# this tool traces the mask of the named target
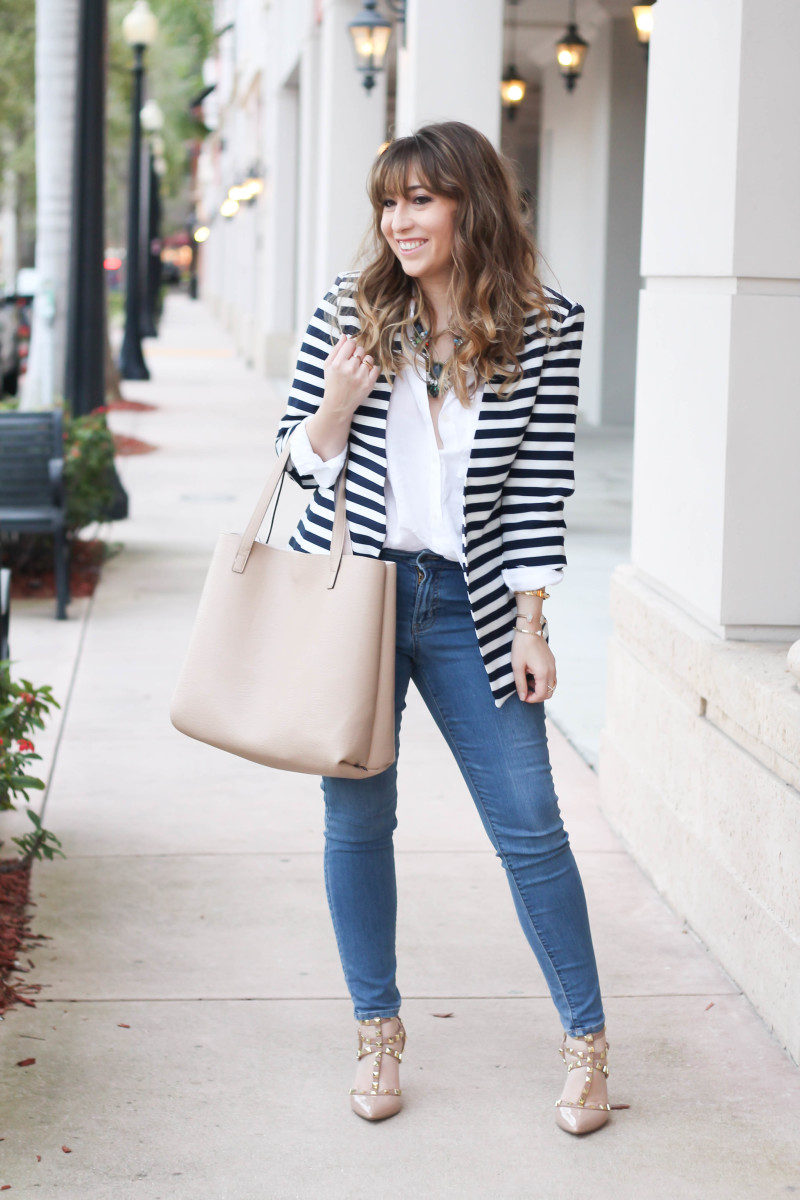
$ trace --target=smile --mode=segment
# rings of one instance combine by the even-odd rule
[[[397,243],[401,253],[406,254],[412,253],[418,249],[423,245],[427,244],[427,239],[422,239],[402,241],[398,239]]]

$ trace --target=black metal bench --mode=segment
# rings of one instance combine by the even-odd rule
[[[63,429],[61,411],[43,412],[0,412],[0,536],[6,532],[48,532],[54,534],[55,576],[58,619],[66,619],[69,600],[69,544],[66,536],[65,519],[66,498],[63,482]]]

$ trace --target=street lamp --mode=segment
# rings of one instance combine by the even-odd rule
[[[106,5],[89,0],[80,0],[79,34],[77,40],[77,54],[74,166],[72,185],[69,291],[67,310],[67,334],[65,396],[73,416],[84,415],[106,403],[106,304],[104,271],[105,215],[104,197],[106,65],[103,48],[106,42]]]
[[[142,201],[143,211],[140,246],[141,259],[140,263],[141,337],[154,337],[158,335],[157,322],[160,305],[161,268],[160,224],[161,214],[160,179],[158,164],[163,161],[164,140],[160,132],[164,125],[164,116],[158,101],[150,97],[141,108],[140,117],[142,128],[147,135],[148,144],[145,158]]]
[[[147,100],[140,110],[140,117],[142,128],[150,135],[155,135],[160,133],[164,125],[164,116],[160,106],[156,100],[152,98]]]
[[[133,8],[124,19],[122,25],[123,36],[134,52],[131,116],[131,136],[127,244],[125,329],[120,356],[120,372],[123,379],[147,380],[150,375],[144,360],[141,343],[139,280],[140,199],[141,183],[141,117],[144,67],[143,62],[145,49],[155,41],[159,23],[146,0],[137,0]]]

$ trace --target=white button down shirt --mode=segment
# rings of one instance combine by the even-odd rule
[[[387,529],[384,547],[410,551],[429,549],[466,567],[462,544],[464,487],[470,451],[477,423],[483,387],[482,382],[474,393],[469,408],[464,408],[452,388],[444,396],[437,420],[442,447],[438,447],[425,379],[423,358],[417,357],[418,369],[409,364],[396,374],[387,414],[386,431],[387,470],[385,495]],[[290,438],[290,456],[299,472],[312,475],[321,487],[332,487],[345,463],[346,447],[336,456],[325,461],[312,449],[306,429],[308,418],[300,422]],[[561,570],[547,566],[504,569],[501,575],[510,591],[550,586],[561,581]]]

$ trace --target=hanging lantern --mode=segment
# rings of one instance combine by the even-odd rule
[[[524,98],[526,90],[526,83],[522,78],[514,65],[510,64],[503,75],[501,82],[501,97],[503,106],[509,110],[509,118],[513,118],[517,108]]]
[[[364,7],[355,19],[347,25],[352,39],[356,60],[356,67],[362,75],[362,82],[367,93],[374,87],[377,73],[383,70],[385,55],[393,26],[376,12],[376,0],[364,0]]]
[[[645,0],[645,3],[637,3],[632,6],[632,10],[638,39],[641,44],[648,46],[653,28],[653,6],[656,0]]]
[[[575,17],[575,0],[571,0],[570,11],[570,18],[566,32],[557,44],[557,63],[568,91],[573,90],[576,82],[582,73],[583,65],[589,46],[579,33]]]
[[[526,90],[526,84],[520,75],[512,60],[501,78],[501,98],[503,106],[508,110],[509,119],[513,119],[519,106],[524,98]],[[517,48],[517,26],[518,0],[510,0],[512,10],[511,15],[511,26],[509,50],[511,55],[514,55]]]

